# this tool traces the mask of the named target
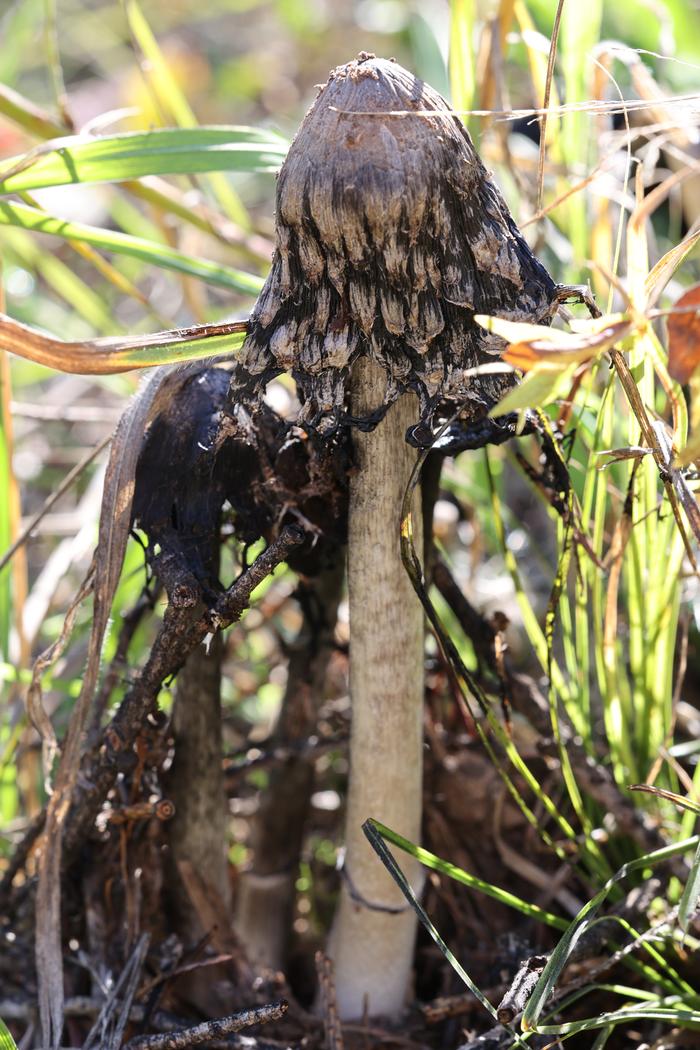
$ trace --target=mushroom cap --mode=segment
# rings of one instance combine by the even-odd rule
[[[303,121],[280,172],[277,185],[276,244],[271,270],[251,315],[249,334],[233,378],[236,397],[259,396],[270,378],[291,370],[302,402],[302,421],[325,430],[344,417],[349,373],[355,359],[366,354],[383,366],[387,387],[370,417],[353,422],[372,427],[400,394],[410,389],[418,394],[422,422],[430,425],[464,403],[469,419],[482,416],[515,380],[508,374],[465,376],[464,371],[499,357],[504,341],[475,325],[474,313],[493,313],[513,319],[547,324],[556,309],[554,282],[530,250],[456,114],[437,92],[393,61],[364,55],[333,71]]]

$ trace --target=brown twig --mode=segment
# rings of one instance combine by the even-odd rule
[[[502,998],[496,1011],[499,1022],[504,1025],[510,1024],[525,1007],[547,961],[547,956],[537,955],[528,958],[522,961],[509,987]]]
[[[125,1044],[124,1050],[184,1050],[239,1031],[250,1026],[278,1020],[287,1012],[288,1004],[284,999],[265,1006],[244,1010],[222,1018],[204,1022],[198,1025],[175,1032],[156,1035],[136,1037]]]
[[[213,609],[203,611],[167,607],[161,627],[145,667],[124,698],[118,710],[102,735],[102,746],[94,750],[84,766],[83,774],[75,787],[71,811],[67,821],[65,841],[67,859],[82,842],[91,829],[100,807],[119,770],[120,758],[130,750],[147,716],[152,710],[163,682],[181,668],[189,653],[209,635],[237,620],[248,607],[253,590],[304,541],[304,533],[297,525],[284,527],[281,533],[229,589],[220,596]]]
[[[0,999],[0,1016],[9,1021],[19,1021],[30,1024],[36,1010],[35,1001],[30,998],[22,999],[16,997]],[[65,1001],[65,1017],[89,1018],[98,1016],[104,1005],[104,998],[90,996],[72,996]],[[173,1033],[187,1027],[187,1019],[166,1010],[158,1009],[149,1018],[149,1026],[157,1031],[164,1033]],[[288,1042],[278,1042],[271,1039],[263,1040],[247,1035],[245,1039],[246,1050],[288,1050]],[[129,1012],[129,1021],[133,1024],[142,1024],[148,1015],[146,1006],[141,1003],[133,1003]],[[237,1045],[230,1035],[211,1040],[209,1044],[210,1050],[225,1050]]]
[[[320,1001],[323,1020],[326,1044],[326,1050],[344,1050],[344,1041],[337,1009],[334,974],[333,964],[331,959],[321,951],[317,951],[315,957],[315,963],[319,984]]]

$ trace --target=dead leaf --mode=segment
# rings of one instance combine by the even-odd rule
[[[540,370],[560,370],[573,364],[578,364],[592,359],[612,346],[627,335],[632,330],[632,321],[622,320],[609,325],[597,333],[585,335],[573,335],[569,333],[560,333],[567,337],[559,343],[554,337],[546,340],[536,339],[511,344],[503,355],[503,360],[525,372],[536,368]]]
[[[700,363],[700,284],[686,291],[675,304],[674,311],[667,318],[669,357],[668,365],[670,375],[681,384],[686,384]]]

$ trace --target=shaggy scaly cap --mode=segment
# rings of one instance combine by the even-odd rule
[[[277,244],[270,273],[253,312],[241,362],[234,372],[235,397],[260,396],[271,377],[291,370],[303,404],[302,421],[326,430],[344,418],[349,371],[356,357],[367,354],[381,364],[387,376],[385,397],[368,419],[355,422],[371,427],[401,393],[411,388],[418,396],[423,424],[466,401],[469,419],[481,417],[514,381],[508,374],[464,378],[464,370],[496,358],[505,344],[473,323],[474,313],[494,313],[511,319],[547,323],[556,309],[554,282],[531,252],[473,146],[468,133],[442,97],[395,62],[364,56],[333,71],[303,122],[281,170],[277,190]]]

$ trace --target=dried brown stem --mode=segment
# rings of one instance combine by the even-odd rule
[[[326,1045],[326,1050],[344,1050],[344,1041],[337,1010],[336,991],[332,960],[322,952],[318,951],[315,957],[315,963],[319,986],[321,1008],[324,1026]]]

